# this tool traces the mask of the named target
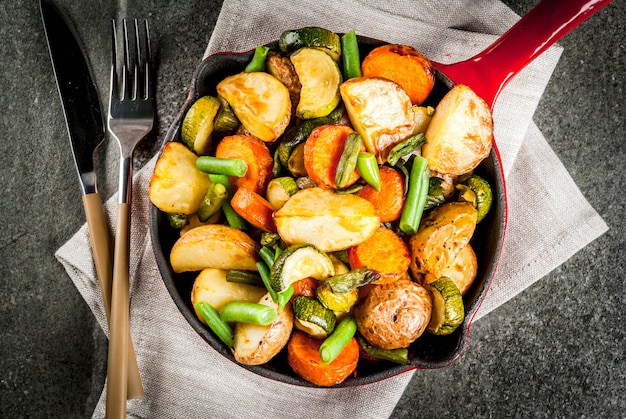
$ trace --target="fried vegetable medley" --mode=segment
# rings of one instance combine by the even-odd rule
[[[430,61],[409,45],[382,45],[361,56],[355,31],[341,36],[323,28],[309,27],[283,32],[275,50],[259,45],[246,69],[216,82],[216,96],[201,97],[192,104],[181,123],[180,141],[167,143],[156,165],[149,188],[150,200],[181,233],[169,254],[173,272],[198,272],[190,297],[198,317],[231,349],[237,362],[253,365],[266,363],[283,350],[294,373],[319,386],[333,386],[355,373],[358,362],[410,362],[409,346],[423,334],[451,335],[464,322],[464,296],[478,273],[477,257],[470,243],[477,224],[488,214],[492,198],[490,184],[473,171],[491,151],[493,127],[490,107],[467,86],[457,84],[437,103],[425,106],[435,83],[435,73]]]

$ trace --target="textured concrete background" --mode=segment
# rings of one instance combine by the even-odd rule
[[[626,63],[625,31],[626,1],[616,0],[559,43],[566,48],[535,115],[534,119],[590,203],[609,225],[611,230],[519,296],[475,324],[467,353],[447,369],[417,372],[392,417],[624,417],[626,409],[625,316],[625,171],[626,113],[623,106]],[[0,1],[0,110],[0,178],[2,182],[0,212],[4,218],[0,236],[0,417],[89,417],[105,382],[106,341],[92,315],[53,253],[85,222],[82,204],[36,0]],[[109,24],[111,17],[149,17],[158,64],[158,132],[161,138],[183,101],[193,71],[207,44],[221,5],[217,0],[195,0],[183,2],[130,0],[120,3],[101,0],[57,0],[72,16],[85,44],[103,100],[108,94]],[[141,165],[159,146],[148,141],[138,149],[136,165]],[[105,199],[117,188],[115,168],[101,184]],[[529,10],[537,1],[505,0],[520,15]],[[107,145],[101,153],[116,153],[115,146]]]

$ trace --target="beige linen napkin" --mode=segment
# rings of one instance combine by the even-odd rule
[[[167,292],[157,269],[149,234],[148,184],[156,157],[134,177],[133,221],[131,243],[131,330],[145,389],[144,398],[128,401],[129,417],[297,417],[301,418],[388,417],[414,373],[410,372],[359,388],[323,389],[301,388],[264,379],[226,360],[203,341],[184,320]],[[572,255],[607,230],[607,226],[584,198],[531,119],[533,113],[562,50],[554,46],[518,75],[502,93],[495,110],[496,137],[507,179],[509,207],[509,224],[499,268],[491,288],[477,316],[481,317],[513,297],[565,261]],[[259,43],[275,40],[284,29],[318,25],[337,31],[356,29],[357,33],[389,41],[411,44],[435,61],[455,62],[481,51],[519,18],[505,6],[496,0],[419,2],[399,0],[385,2],[369,1],[306,1],[277,0],[270,3],[253,0],[225,0],[206,53],[247,50]],[[104,330],[108,331],[90,250],[87,229],[84,225],[56,254]],[[104,391],[93,416],[104,417]],[[106,204],[107,214],[114,216],[115,200],[115,196]]]

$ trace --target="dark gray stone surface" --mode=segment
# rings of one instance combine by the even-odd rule
[[[533,286],[474,325],[467,353],[455,364],[442,370],[416,372],[392,417],[624,417],[626,408],[625,317],[625,194],[622,189],[626,181],[624,87],[626,64],[625,30],[626,2],[615,1],[559,43],[566,48],[541,102],[534,119],[586,197],[611,229]],[[53,254],[84,223],[84,214],[36,0],[0,1],[0,108],[3,114],[0,123],[0,177],[2,184],[0,246],[0,408],[0,417],[89,417],[105,381],[106,340],[85,303]],[[58,0],[74,19],[86,47],[104,103],[108,95],[109,27],[111,17],[149,17],[158,61],[158,133],[161,138],[183,101],[192,72],[208,43],[221,2],[212,0],[184,2],[128,0],[124,12],[113,1]],[[143,164],[159,145],[147,141],[137,152],[137,165]],[[504,2],[523,15],[536,1],[508,0]],[[116,175],[102,185],[105,199],[116,189]],[[115,153],[115,147],[108,145],[101,153]]]

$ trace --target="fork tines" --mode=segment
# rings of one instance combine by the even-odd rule
[[[146,100],[152,96],[151,88],[152,84],[151,75],[151,56],[149,28],[146,18],[140,22],[135,18],[132,24],[134,31],[134,42],[129,43],[127,21],[123,18],[122,25],[123,41],[120,49],[118,48],[117,31],[115,20],[112,21],[112,60],[111,69],[112,91],[116,92],[119,100],[140,98]],[[119,80],[121,75],[121,84]]]

